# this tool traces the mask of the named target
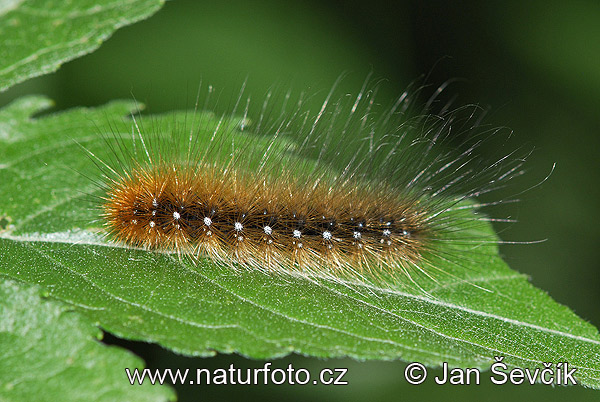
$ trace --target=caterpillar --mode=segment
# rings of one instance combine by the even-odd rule
[[[478,213],[479,208],[510,201],[477,202],[473,199],[491,193],[522,174],[523,159],[510,152],[489,163],[476,154],[481,143],[499,137],[497,131],[479,127],[474,106],[443,111],[437,115],[422,112],[412,116],[412,94],[407,90],[389,108],[375,103],[375,91],[365,85],[356,96],[334,98],[335,86],[317,112],[311,112],[300,99],[290,112],[276,103],[289,104],[289,94],[276,101],[272,93],[267,94],[256,121],[249,116],[250,99],[244,99],[242,90],[231,112],[219,116],[196,112],[191,120],[147,130],[141,119],[133,116],[132,138],[105,137],[114,157],[106,161],[89,152],[102,173],[98,207],[108,238],[128,246],[173,253],[196,261],[207,258],[228,268],[261,270],[265,273],[382,283],[390,286],[399,283],[420,283],[418,277],[435,281],[439,274],[451,274],[443,266],[458,265],[483,245],[499,243],[498,238],[486,229],[490,220],[507,222],[511,219],[492,219]],[[242,114],[237,111],[246,100]]]

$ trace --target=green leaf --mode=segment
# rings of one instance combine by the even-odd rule
[[[206,356],[219,352],[235,352],[254,358],[270,358],[294,352],[319,357],[349,356],[359,359],[401,359],[435,366],[447,361],[452,366],[489,368],[496,356],[504,356],[507,365],[523,367],[543,367],[542,362],[568,362],[571,367],[577,367],[576,378],[583,385],[600,389],[600,336],[595,328],[533,286],[522,275],[509,269],[499,256],[496,245],[483,244],[465,250],[463,281],[448,275],[438,277],[439,283],[428,288],[429,295],[410,287],[400,289],[285,277],[248,271],[236,272],[202,259],[197,265],[184,258],[116,246],[101,236],[97,213],[90,206],[88,193],[96,189],[92,179],[99,174],[89,157],[75,144],[75,140],[103,159],[111,156],[100,133],[111,132],[131,136],[131,121],[123,117],[135,106],[130,102],[115,102],[98,109],[76,109],[35,119],[28,118],[49,103],[44,98],[26,98],[14,103],[0,112],[0,216],[4,218],[4,230],[0,235],[0,275],[43,286],[50,296],[70,305],[108,331],[125,338],[155,342],[182,354]],[[208,113],[198,119],[199,139],[211,135],[218,121]],[[142,127],[188,118],[191,112],[140,119]]]
[[[0,400],[23,401],[162,401],[173,398],[173,391],[165,385],[152,387],[149,383],[141,386],[131,386],[125,373],[125,368],[143,368],[143,361],[126,351],[99,343],[102,333],[90,320],[77,313],[70,307],[60,302],[42,299],[38,288],[8,280],[0,282],[0,364]]]
[[[30,78],[55,71],[65,62],[93,51],[116,30],[124,26],[150,16],[162,6],[165,0],[130,0],[126,1],[110,0],[12,0],[0,2],[0,37],[2,41],[0,48],[0,92],[16,84]]]

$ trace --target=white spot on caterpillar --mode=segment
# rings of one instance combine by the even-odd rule
[[[362,235],[361,232],[355,231],[353,233],[353,237],[356,239],[361,239]]]
[[[156,216],[157,211],[155,210],[153,210],[152,213],[153,216]]]
[[[155,227],[155,223],[154,221],[150,221],[149,224],[150,228],[154,228]]]
[[[243,225],[239,222],[235,222],[234,225],[234,229],[239,232],[240,231],[242,231],[243,227]]]
[[[294,230],[293,233],[293,237],[298,238],[302,237],[301,236],[301,231],[297,230]]]
[[[239,241],[243,241],[243,236],[238,236],[237,239]]]
[[[323,239],[327,240],[331,240],[332,236],[331,232],[329,231],[324,231],[322,235],[323,237]]]
[[[203,221],[205,222],[203,223],[207,226],[210,226],[212,224],[212,220],[208,217],[205,217]]]
[[[303,243],[298,243],[297,247],[298,245],[298,248],[302,248],[303,247]]]
[[[391,231],[389,229],[385,229],[383,232],[383,236],[389,237],[391,235]]]
[[[269,226],[265,226],[264,229],[265,234],[270,235],[272,234],[272,228]]]
[[[152,206],[155,208],[159,207],[158,206],[158,202],[156,198],[154,198],[152,202]]]
[[[179,220],[181,216],[178,212],[174,211],[176,212],[173,212],[173,217],[175,220]]]
[[[131,224],[136,225],[138,224],[136,223],[138,223],[136,219],[132,219],[134,220],[131,220]]]

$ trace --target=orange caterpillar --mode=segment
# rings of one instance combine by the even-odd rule
[[[352,105],[325,102],[317,115],[299,113],[268,124],[264,123],[265,109],[253,131],[261,134],[246,134],[249,118],[224,117],[212,120],[214,124],[195,122],[191,129],[172,126],[162,131],[155,128],[152,135],[144,134],[144,128],[134,117],[138,147],[144,151],[141,157],[121,140],[114,146],[116,162],[98,164],[105,173],[100,208],[108,234],[115,240],[133,246],[175,253],[194,259],[209,258],[220,264],[264,271],[336,278],[411,278],[415,272],[431,278],[440,260],[460,260],[463,247],[474,242],[497,242],[495,236],[482,236],[480,229],[488,219],[473,213],[480,205],[467,199],[492,191],[519,174],[522,160],[504,157],[492,164],[484,164],[473,155],[481,140],[470,134],[459,152],[442,147],[452,130],[472,131],[473,126],[460,121],[456,112],[443,116],[407,120],[399,110],[404,98],[373,120],[371,93],[361,93]]]
[[[375,265],[399,265],[418,262],[420,251],[429,232],[424,211],[415,200],[401,199],[385,186],[362,188],[340,186],[334,187],[321,181],[312,186],[301,185],[288,174],[264,178],[251,172],[225,171],[205,163],[192,168],[164,164],[147,169],[136,170],[122,180],[114,182],[110,189],[103,207],[108,230],[115,238],[137,246],[153,249],[175,250],[179,253],[206,256],[225,263],[234,262],[260,269],[288,269],[295,266],[304,271],[317,271],[329,268],[336,270],[362,269]]]

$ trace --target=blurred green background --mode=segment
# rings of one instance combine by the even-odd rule
[[[519,205],[497,209],[498,217],[508,213],[520,222],[502,230],[504,240],[548,240],[540,245],[502,246],[502,252],[511,267],[530,276],[534,285],[549,292],[551,296],[599,328],[600,324],[600,276],[599,271],[600,191],[598,187],[600,136],[600,2],[594,1],[411,1],[213,1],[173,0],[150,19],[118,31],[98,51],[64,65],[57,73],[25,82],[0,96],[0,106],[25,93],[44,93],[54,99],[59,109],[80,105],[98,105],[117,98],[131,99],[132,93],[153,112],[192,107],[199,81],[221,90],[227,107],[247,78],[247,91],[258,104],[270,87],[325,95],[339,75],[346,73],[340,90],[356,93],[369,73],[384,80],[378,99],[384,104],[398,95],[412,82],[426,74],[426,82],[434,87],[451,80],[448,92],[459,97],[455,104],[474,103],[491,108],[486,123],[511,128],[518,143],[534,151],[526,166],[533,183],[541,180],[556,162],[556,170],[542,186],[525,194]],[[503,401],[509,398],[533,400],[598,400],[598,393],[577,387],[554,389],[542,386],[436,386],[429,381],[422,386],[411,386],[402,381],[403,362],[360,362],[344,359],[326,361],[293,356],[275,361],[275,365],[311,368],[314,374],[323,367],[350,367],[347,386],[336,387],[292,386],[179,387],[180,400],[283,397],[287,400],[472,400]],[[239,367],[261,367],[263,362],[246,360],[238,356],[221,355],[208,360],[180,357],[152,345],[123,341],[107,336],[107,342],[128,346],[145,358],[150,367],[226,368],[232,361]]]

